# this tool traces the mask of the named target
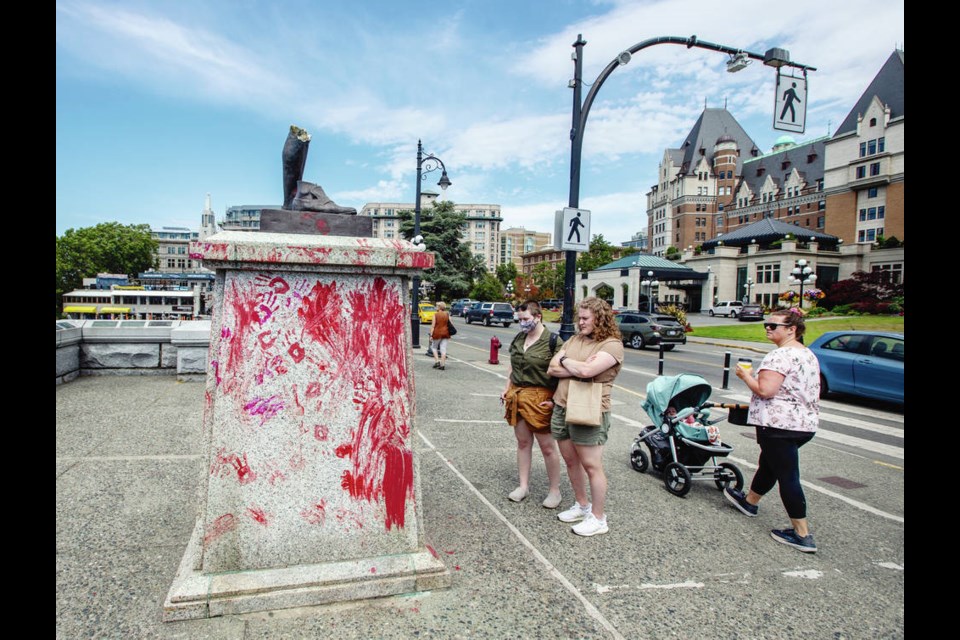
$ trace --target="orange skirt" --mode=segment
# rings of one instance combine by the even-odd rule
[[[543,406],[539,404],[553,399],[553,390],[545,387],[532,386],[528,387],[512,387],[505,396],[505,420],[512,426],[516,426],[519,419],[523,419],[532,432],[538,432],[549,431],[553,409],[553,405]]]

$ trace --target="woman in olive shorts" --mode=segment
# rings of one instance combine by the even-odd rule
[[[552,359],[548,371],[551,375],[560,379],[554,397],[555,404],[551,424],[552,435],[558,442],[576,498],[575,505],[557,515],[562,522],[580,522],[572,527],[574,533],[584,536],[591,536],[608,532],[608,527],[604,510],[607,483],[602,464],[602,455],[610,424],[610,394],[614,381],[622,366],[624,355],[621,333],[608,303],[594,296],[581,301],[577,310],[578,333],[570,338]],[[595,427],[566,423],[566,401],[570,378],[589,379],[602,383],[602,403],[601,426]],[[588,499],[585,479],[589,481],[590,494],[592,501]]]
[[[511,343],[509,349],[510,361],[507,386],[501,395],[501,403],[505,404],[505,419],[513,427],[517,442],[517,459],[520,485],[509,494],[510,501],[519,502],[527,498],[532,456],[533,439],[537,441],[543,456],[549,482],[548,494],[541,504],[546,508],[553,509],[560,505],[560,458],[556,444],[551,434],[550,421],[554,405],[552,400],[557,381],[546,373],[552,357],[563,343],[559,336],[554,336],[543,326],[541,308],[537,302],[529,301],[518,307],[518,319],[521,330]]]

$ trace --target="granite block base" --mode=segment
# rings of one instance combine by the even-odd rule
[[[261,213],[259,230],[262,232],[317,235],[346,236],[365,238],[373,238],[372,217],[364,216],[307,211],[297,211],[277,209],[262,209]]]
[[[451,583],[450,573],[440,560],[427,550],[383,556],[281,568],[248,570],[206,574],[196,569],[201,563],[203,525],[198,521],[164,604],[163,620],[167,622],[325,604],[420,592],[449,587]]]

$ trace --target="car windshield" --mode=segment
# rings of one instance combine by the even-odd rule
[[[494,309],[500,311],[513,311],[513,309],[509,304],[503,303],[502,304],[498,304],[494,305]]]
[[[424,311],[434,311],[436,310],[434,306],[430,305],[420,305],[420,309]]]

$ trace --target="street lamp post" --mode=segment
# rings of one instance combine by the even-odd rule
[[[817,277],[813,270],[807,263],[806,259],[799,259],[796,266],[791,272],[789,284],[799,284],[800,299],[797,307],[802,309],[803,303],[803,292],[805,283],[812,285],[816,282]]]
[[[647,287],[648,297],[648,312],[652,314],[652,298],[653,300],[652,292],[654,286],[659,286],[659,281],[653,279],[654,273],[652,270],[647,272],[647,278],[641,281],[641,287]]]
[[[414,244],[419,244],[423,241],[420,232],[421,192],[421,182],[426,178],[426,174],[441,167],[442,173],[438,184],[444,192],[452,184],[447,175],[445,166],[439,158],[431,154],[424,157],[421,140],[418,139],[416,175],[416,193],[414,215],[414,233],[413,240]],[[420,276],[413,276],[412,292],[411,328],[412,332],[412,348],[420,348],[419,298]]]
[[[751,290],[754,285],[752,278],[748,278],[744,284],[745,295],[743,299],[744,304],[750,302],[751,298],[750,299]]]
[[[804,72],[816,70],[815,67],[790,62],[788,50],[777,48],[772,48],[761,54],[719,44],[698,40],[695,35],[686,38],[669,36],[656,37],[642,41],[617,55],[604,69],[592,84],[586,98],[581,101],[583,83],[583,49],[586,42],[579,33],[577,40],[573,45],[574,76],[569,85],[573,90],[572,126],[570,131],[571,145],[570,183],[568,206],[575,209],[579,207],[580,174],[584,129],[590,109],[599,89],[615,69],[630,62],[632,55],[648,47],[661,44],[678,44],[721,52],[730,55],[726,70],[733,72],[743,69],[750,63],[750,59],[761,60],[766,65],[774,67],[787,66],[800,69]],[[576,266],[576,251],[566,251],[564,306],[560,335],[566,341],[574,332],[573,322],[574,278]]]

